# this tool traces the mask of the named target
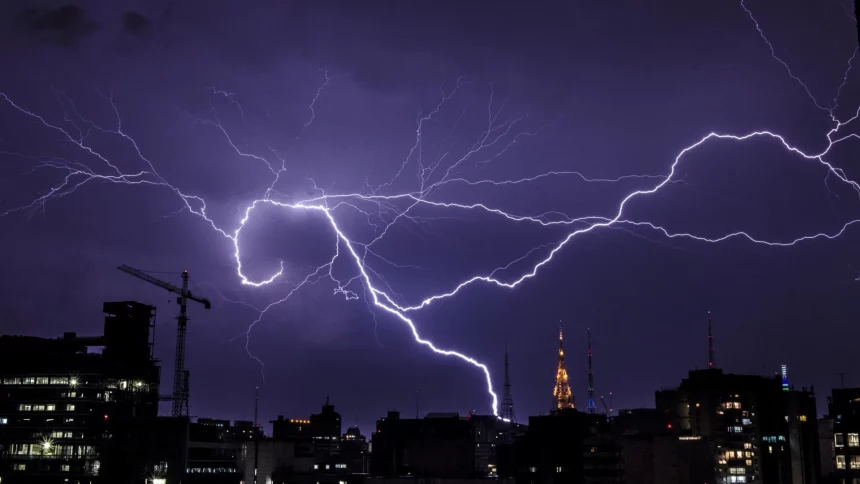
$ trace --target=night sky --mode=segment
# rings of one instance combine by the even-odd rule
[[[480,204],[509,214],[556,222],[585,216],[614,217],[625,195],[657,186],[679,153],[711,132],[739,135],[769,129],[806,154],[825,151],[834,116],[843,122],[855,115],[860,98],[858,70],[846,71],[858,42],[849,1],[746,0],[781,64],[738,1],[602,2],[598,1],[258,2],[124,1],[81,3],[4,1],[0,29],[0,93],[0,249],[3,255],[0,333],[58,337],[65,331],[100,334],[102,300],[135,300],[159,306],[156,353],[163,363],[162,394],[170,390],[177,307],[168,293],[115,270],[124,263],[173,282],[187,268],[197,293],[213,300],[211,311],[191,305],[186,365],[191,369],[191,415],[251,420],[255,385],[260,385],[260,419],[308,416],[329,396],[347,425],[359,423],[365,432],[391,408],[412,417],[416,410],[490,413],[491,404],[482,370],[417,344],[404,322],[375,305],[324,211],[259,205],[238,237],[243,275],[257,282],[285,270],[272,284],[257,289],[240,283],[232,242],[190,209],[170,186],[153,184],[153,170],[180,193],[197,196],[188,203],[232,236],[250,203],[265,196],[284,162],[270,199],[293,204],[327,194],[332,217],[350,240],[366,243],[385,232],[363,259],[375,286],[403,306],[413,306],[479,274],[510,283],[527,273],[569,234],[593,221],[551,225],[511,220],[486,210],[331,195],[415,194],[448,177],[421,197],[432,203]],[[771,374],[787,363],[793,385],[815,385],[821,412],[831,386],[860,384],[857,368],[860,224],[850,225],[839,235],[775,248],[737,236],[718,243],[671,237],[642,225],[616,224],[576,235],[530,278],[512,290],[480,281],[408,315],[422,336],[487,364],[501,401],[505,345],[509,348],[515,412],[519,420],[550,410],[560,320],[565,327],[568,370],[578,408],[586,403],[586,328],[592,328],[597,395],[612,393],[614,408],[653,407],[654,390],[677,385],[688,370],[707,366],[707,311],[713,313],[717,366],[729,372]],[[623,220],[657,224],[672,232],[715,238],[742,230],[759,241],[786,242],[817,233],[835,234],[860,215],[859,193],[816,161],[787,150],[775,138],[757,137],[745,141],[709,140],[683,157],[670,184],[625,204]],[[824,158],[850,179],[860,178],[856,137],[835,144]],[[339,250],[338,258],[284,302],[269,309],[247,338],[243,334],[265,306],[283,298]],[[574,174],[559,174],[503,185],[486,184],[574,170],[589,178],[621,180],[587,182]],[[108,162],[123,174],[149,172],[121,184]],[[856,123],[840,127],[833,140],[858,132]]]

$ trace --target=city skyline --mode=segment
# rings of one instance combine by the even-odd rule
[[[212,301],[212,311],[190,306],[185,367],[190,370],[191,415],[248,420],[259,385],[262,422],[274,415],[308,414],[326,394],[344,411],[344,423],[383,416],[388,407],[469,411],[489,415],[503,400],[505,342],[509,342],[512,397],[521,416],[547,412],[555,362],[553,327],[564,320],[569,384],[581,410],[588,401],[587,332],[591,330],[596,398],[612,391],[615,409],[653,406],[653,390],[675,383],[690,369],[708,366],[706,314],[711,310],[717,367],[733,373],[770,375],[785,363],[795,384],[815,386],[819,393],[858,383],[850,356],[860,331],[856,326],[858,212],[855,180],[856,127],[839,123],[855,115],[858,103],[855,25],[843,6],[789,2],[777,8],[752,1],[704,4],[669,1],[652,6],[494,4],[489,11],[459,2],[418,3],[408,12],[370,1],[361,9],[337,1],[330,9],[310,3],[253,6],[154,3],[139,11],[130,2],[90,9],[9,9],[0,48],[19,77],[0,82],[0,167],[0,250],[7,254],[3,333],[55,337],[65,331],[96,332],[102,300],[135,300],[158,307],[155,353],[170,376],[177,309],[172,296],[116,272],[125,263],[177,285],[180,271],[189,270],[193,292]],[[826,151],[833,170],[800,154]],[[463,356],[438,355],[417,339]],[[65,175],[84,185],[66,194]],[[709,243],[683,234],[715,240],[742,231],[747,235]],[[292,296],[261,316],[258,309]]]

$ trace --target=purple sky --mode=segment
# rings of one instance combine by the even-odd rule
[[[22,109],[67,132],[126,174],[155,169],[165,183],[204,200],[212,222],[232,235],[252,200],[262,198],[285,160],[272,199],[291,204],[322,195],[421,193],[421,167],[425,167],[424,189],[444,178],[503,181],[574,169],[591,178],[667,174],[677,154],[712,131],[741,136],[760,129],[778,132],[805,154],[824,151],[834,124],[826,106],[843,122],[855,114],[860,97],[855,70],[845,73],[858,41],[849,2],[745,1],[785,66],[776,60],[739,1],[601,2],[408,2],[136,2],[80,2],[77,9],[56,10],[63,3],[11,1],[2,6],[0,108],[0,211],[13,210],[49,194],[48,201],[0,217],[0,246],[5,254],[2,333],[56,336],[67,330],[89,335],[102,330],[101,301],[134,299],[159,306],[156,355],[164,361],[163,393],[169,392],[176,308],[168,294],[115,270],[120,263],[150,271],[190,271],[197,292],[214,300],[210,312],[192,305],[187,354],[194,416],[251,419],[254,387],[261,383],[261,418],[308,416],[330,395],[347,424],[361,423],[364,431],[390,408],[412,415],[420,391],[420,411],[491,411],[482,370],[417,344],[405,323],[368,301],[368,287],[358,278],[347,286],[358,298],[347,300],[327,275],[269,310],[251,332],[248,349],[266,368],[246,353],[244,332],[258,316],[257,308],[281,299],[339,250],[331,277],[345,283],[359,274],[323,212],[265,206],[256,209],[239,236],[244,274],[257,282],[272,275],[283,261],[285,274],[266,288],[241,285],[231,242],[186,208],[181,198],[167,186],[121,184],[94,178],[73,192],[50,193],[72,169],[110,176],[113,168]],[[597,395],[613,392],[615,408],[653,406],[653,390],[677,384],[689,369],[707,365],[707,310],[714,314],[717,366],[732,372],[769,374],[788,363],[792,383],[815,386],[821,403],[844,371],[846,385],[860,385],[853,357],[860,337],[857,306],[860,226],[850,226],[838,237],[773,248],[738,237],[716,244],[666,236],[648,227],[618,224],[577,235],[529,280],[510,290],[480,281],[407,316],[439,347],[459,351],[487,364],[500,393],[505,343],[509,348],[516,415],[523,421],[550,408],[559,323],[563,319],[573,391],[580,409],[586,402],[585,328],[592,328]],[[428,203],[482,204],[505,213],[557,221],[590,215],[612,218],[626,194],[660,184],[659,177],[587,183],[571,174],[500,186],[447,182],[421,195],[424,200],[391,225],[363,260],[375,286],[406,307],[527,256],[494,276],[505,282],[516,281],[581,224],[544,226],[474,209],[432,206]],[[834,234],[860,214],[857,192],[820,164],[787,150],[774,138],[759,137],[746,141],[710,140],[683,157],[670,184],[626,204],[623,220],[655,223],[672,232],[715,238],[741,230],[758,239],[781,243],[817,233]],[[354,197],[328,200],[337,225],[359,250],[411,204],[401,199],[382,208]],[[834,145],[825,158],[853,180],[858,142],[852,138]],[[502,138],[456,164],[480,139],[492,117]],[[97,129],[118,130],[112,99],[129,139]],[[834,141],[858,131],[850,123],[830,137]]]

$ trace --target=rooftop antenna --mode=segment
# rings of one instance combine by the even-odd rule
[[[254,484],[257,484],[258,469],[259,459],[259,447],[260,443],[259,436],[260,433],[258,427],[258,415],[259,393],[259,387],[255,387],[254,426],[253,430],[254,434]]]
[[[592,363],[592,353],[590,333],[590,328],[588,328],[587,333],[588,349],[587,353],[588,357],[588,390],[587,413],[592,414],[596,414],[597,412],[594,399],[594,379]]]
[[[505,352],[505,369],[504,392],[504,396],[502,406],[501,418],[510,422],[516,423],[516,420],[514,412],[514,407],[509,376],[509,364],[507,343],[506,341]]]
[[[714,348],[713,344],[712,327],[712,323],[711,314],[708,310],[708,342],[709,352],[708,359],[708,368],[712,369],[716,368],[715,363]]]

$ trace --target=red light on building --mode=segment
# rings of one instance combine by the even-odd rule
[[[108,420],[109,418],[109,417],[106,413],[104,416],[104,420]]]
[[[667,423],[667,428],[670,429],[672,428],[672,424],[670,422],[668,425]]]

